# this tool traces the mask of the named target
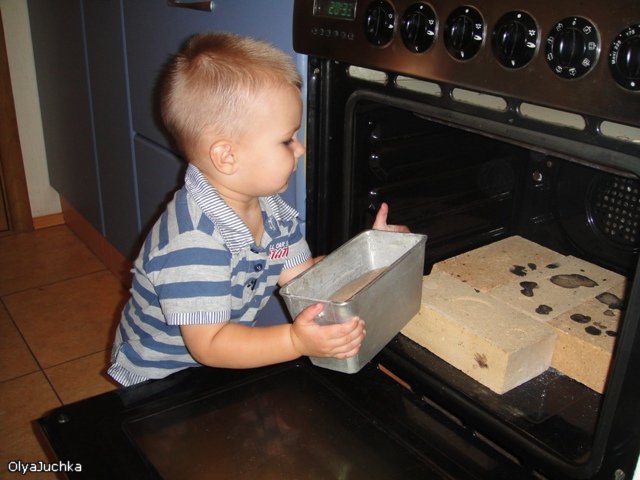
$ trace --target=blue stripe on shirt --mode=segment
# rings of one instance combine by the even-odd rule
[[[141,328],[141,326],[133,322],[131,317],[126,312],[125,316],[128,324],[132,331],[138,338],[137,344],[138,343],[151,350],[171,355],[179,355],[186,354],[187,350],[184,344],[178,345],[162,343],[158,341],[151,335]],[[173,337],[177,337],[180,336],[179,326],[170,326],[163,322],[163,331]]]
[[[131,344],[122,344],[121,352],[125,354],[126,358],[134,364],[141,367],[165,369],[171,370],[180,369],[191,366],[197,365],[196,363],[173,360],[161,360],[157,359],[151,360],[146,360],[140,357],[136,351],[133,348]]]
[[[164,332],[170,336],[179,336],[180,332],[168,327],[166,322],[151,315],[146,314],[139,304],[132,298],[131,299],[127,307],[123,312],[123,320],[133,329],[137,323],[136,318],[139,318],[143,324],[147,325],[153,328]]]
[[[227,295],[229,291],[229,280],[216,282],[206,281],[171,282],[157,286],[157,291],[160,298],[164,300],[169,299],[191,298],[198,297],[215,297]]]
[[[186,266],[195,266],[199,265],[206,266],[228,266],[230,261],[230,255],[226,252],[219,250],[215,250],[208,248],[194,247],[169,252],[166,254],[160,255],[148,261],[145,265],[146,272],[156,272],[166,268]]]
[[[144,242],[141,254],[142,258],[146,261],[149,257],[152,249],[152,235],[148,234]]]
[[[176,194],[175,208],[176,208],[175,216],[178,223],[178,230],[180,234],[193,230],[193,225],[190,214],[187,200],[186,196],[187,196],[186,190],[180,189]]]
[[[161,249],[165,247],[169,243],[168,215],[168,211],[165,211],[161,216],[159,220],[158,231],[159,238],[158,239],[158,248]]]
[[[206,215],[202,214],[198,223],[197,228],[200,231],[208,235],[212,235],[215,229],[215,225],[214,224]]]
[[[139,272],[136,272],[136,275],[134,275],[132,283],[132,290],[137,294],[143,299],[150,305],[160,307],[156,293],[145,288],[139,281]]]

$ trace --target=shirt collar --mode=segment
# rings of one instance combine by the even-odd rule
[[[229,250],[234,254],[246,247],[253,245],[254,241],[253,237],[247,226],[239,217],[226,203],[213,186],[209,183],[204,175],[193,164],[189,164],[185,177],[185,186],[188,192],[194,199],[196,203],[207,217],[215,224]],[[298,212],[284,201],[278,194],[259,198],[262,210],[267,213],[267,219],[273,217],[277,222],[288,221],[298,216]]]

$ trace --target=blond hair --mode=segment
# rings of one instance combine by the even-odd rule
[[[165,126],[183,152],[188,156],[192,145],[206,127],[212,127],[217,134],[224,136],[234,136],[240,134],[248,121],[246,115],[252,101],[260,90],[266,87],[290,85],[300,89],[301,78],[290,56],[269,44],[250,38],[227,33],[203,33],[193,36],[168,64],[160,88],[160,103],[161,115]]]

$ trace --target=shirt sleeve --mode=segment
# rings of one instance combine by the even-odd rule
[[[206,324],[227,322],[230,318],[231,309],[230,252],[221,244],[217,244],[202,234],[195,232],[182,235],[148,261],[146,268],[154,283],[160,306],[167,323],[171,325]]]
[[[304,262],[312,256],[308,245],[304,237],[300,228],[299,223],[296,218],[293,222],[293,226],[289,241],[289,253],[286,261],[283,267],[286,270],[294,267]]]

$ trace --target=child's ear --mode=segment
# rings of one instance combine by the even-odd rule
[[[216,169],[222,173],[228,175],[235,173],[237,167],[231,143],[226,140],[220,140],[212,144],[209,151],[209,157],[211,162]]]

